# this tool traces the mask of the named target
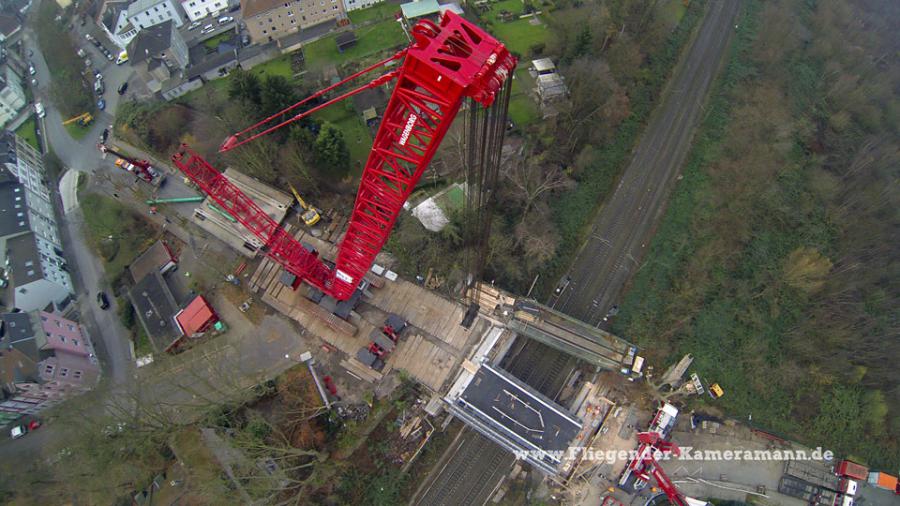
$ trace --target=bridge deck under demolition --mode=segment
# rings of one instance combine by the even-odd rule
[[[479,305],[485,313],[495,318],[499,316],[505,320],[506,327],[518,334],[541,342],[556,349],[602,368],[617,371],[624,369],[630,371],[637,349],[634,345],[614,335],[559,312],[549,307],[528,299],[519,299],[496,288],[482,284],[475,292]]]
[[[483,364],[475,370],[466,370],[451,390],[447,399],[449,410],[485,436],[511,451],[516,452],[524,450],[530,452],[526,460],[551,475],[558,473],[565,452],[571,443],[582,432],[582,422],[568,411],[501,369]]]
[[[636,347],[616,336],[558,312],[548,307],[531,301],[519,303],[507,327],[519,334],[534,339],[600,367],[617,371],[623,368],[630,368],[635,356]]]

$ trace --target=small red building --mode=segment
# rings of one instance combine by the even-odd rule
[[[198,337],[206,331],[219,320],[218,316],[203,296],[198,296],[174,316],[175,320],[183,335],[187,337]]]

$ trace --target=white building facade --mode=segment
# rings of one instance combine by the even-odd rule
[[[3,209],[0,259],[3,264],[5,276],[12,286],[15,299],[15,306],[24,311],[40,310],[52,303],[60,304],[74,292],[63,251],[41,154],[29,144],[11,132],[6,131],[0,134],[0,166],[0,185],[7,208]]]
[[[179,7],[171,0],[138,0],[128,6],[127,15],[128,22],[138,31],[160,24],[168,20],[172,20],[176,28],[181,27],[184,23]]]
[[[385,0],[343,0],[344,7],[347,12],[360,9],[371,7],[375,5],[384,1]]]
[[[4,126],[16,117],[21,110],[26,104],[26,97],[21,83],[21,79],[9,66],[4,64],[0,69],[0,127]]]
[[[193,22],[199,21],[211,15],[215,16],[223,12],[228,8],[228,4],[227,0],[182,0],[181,5],[189,19]]]
[[[122,1],[120,2],[107,2],[104,6],[104,10],[99,25],[108,36],[122,51],[127,45],[137,34],[138,30],[128,19],[128,1]]]

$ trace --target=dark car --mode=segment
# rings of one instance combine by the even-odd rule
[[[109,131],[108,127],[102,131],[100,138],[100,142],[101,144],[105,144],[108,139]]]
[[[124,95],[126,92],[128,88],[128,82],[124,82],[118,87],[117,92],[120,95]]]
[[[102,291],[97,293],[97,302],[100,308],[104,310],[108,309],[110,306],[109,300],[106,294]]]

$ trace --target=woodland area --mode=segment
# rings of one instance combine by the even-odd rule
[[[900,78],[896,29],[900,24],[900,5],[889,0],[781,1],[748,3],[728,64],[711,99],[706,116],[663,223],[621,309],[614,330],[639,344],[656,364],[665,364],[684,353],[692,353],[703,376],[724,386],[727,395],[717,402],[731,415],[767,430],[888,470],[900,468],[900,340],[898,336],[898,244],[900,104],[895,90]]]

